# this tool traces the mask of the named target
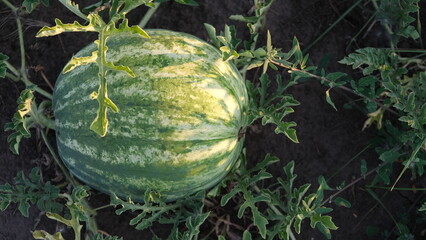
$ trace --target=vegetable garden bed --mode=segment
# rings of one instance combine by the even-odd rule
[[[82,225],[81,236],[91,239],[108,239],[107,235],[131,239],[152,239],[154,234],[164,240],[173,232],[176,239],[218,239],[219,235],[227,239],[261,239],[276,233],[275,239],[294,236],[298,239],[324,239],[331,234],[334,239],[421,239],[426,236],[425,176],[423,170],[426,163],[425,140],[426,114],[425,52],[422,40],[424,36],[425,3],[421,1],[391,0],[357,1],[250,1],[156,1],[156,11],[142,5],[127,14],[130,26],[139,24],[147,10],[150,17],[144,29],[165,29],[187,33],[209,42],[222,50],[224,60],[234,62],[246,78],[255,107],[254,122],[243,133],[245,149],[244,154],[219,187],[208,195],[204,192],[167,204],[157,199],[154,193],[147,197],[154,201],[144,204],[115,198],[91,189],[76,187],[58,165],[52,152],[57,153],[55,133],[36,124],[30,129],[31,137],[21,139],[18,156],[9,150],[8,136],[14,131],[0,131],[0,214],[0,239],[33,239],[33,232],[40,229],[52,234],[60,231],[65,239],[75,239],[75,229],[62,223],[59,215],[68,219],[71,209],[80,214],[96,213],[96,229],[82,216],[77,223]],[[0,0],[0,52],[9,57],[4,68],[8,75],[0,79],[0,127],[10,122],[17,110],[17,99],[25,88],[33,89],[37,105],[46,100],[64,66],[78,51],[98,38],[97,33],[65,33],[47,38],[34,38],[43,26],[54,26],[54,19],[58,18],[64,23],[85,22],[58,1],[50,1],[49,6],[39,5],[29,14],[18,10],[20,23],[9,3],[18,8],[22,2]],[[27,189],[32,184],[13,181],[16,175],[32,179],[36,185],[61,193],[55,199],[46,201],[51,208],[25,205],[25,199],[47,196],[37,189],[32,192]],[[305,201],[311,192],[316,200],[312,203],[317,213],[309,212],[297,198],[302,195]],[[392,91],[387,79],[398,81],[406,88]],[[251,41],[253,48],[235,45],[237,38]],[[19,185],[26,185],[28,194],[19,201]],[[283,109],[291,113],[283,118],[270,117]],[[19,33],[23,33],[25,54],[22,59]],[[282,191],[278,202],[267,189]],[[22,77],[23,73],[43,91],[38,91]],[[51,118],[55,115],[47,104],[44,115]],[[299,212],[291,209],[289,199],[298,203]],[[81,8],[92,4],[96,1],[77,1]],[[285,88],[276,82],[276,75],[281,76],[282,83],[292,85]],[[269,117],[266,103],[276,106]],[[152,218],[157,212],[167,224],[160,224],[158,218]],[[286,193],[285,187],[307,194]],[[227,35],[225,24],[235,26],[236,37],[232,27]],[[277,104],[282,100],[287,104],[280,109]],[[139,230],[129,224],[136,217],[142,217],[133,221]],[[174,221],[181,221],[177,229],[173,228]],[[252,184],[247,183],[257,180],[255,176],[264,179]],[[296,176],[294,183],[289,186],[289,180]],[[357,49],[365,49],[355,55]],[[296,223],[303,218],[300,227]]]

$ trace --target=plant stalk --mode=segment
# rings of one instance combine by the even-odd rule
[[[351,183],[347,185],[343,188],[337,192],[333,194],[328,198],[321,203],[320,206],[322,206],[328,203],[335,197],[346,190],[347,189],[351,187],[362,180],[363,180],[368,176],[373,173],[383,165],[380,165],[375,168],[371,170],[364,175],[351,182]]]
[[[53,148],[49,142],[47,138],[46,133],[42,130],[40,130],[42,138],[50,153],[54,159],[56,163],[64,174],[68,182],[70,182],[74,187],[79,185],[76,181],[71,175],[63,163],[56,154]]]
[[[153,15],[159,7],[161,3],[159,2],[155,2],[153,7],[152,8],[150,7],[138,25],[139,25],[140,28],[145,28],[145,27]]]
[[[13,73],[16,77],[19,77],[20,76],[20,72],[12,65],[7,61],[5,61],[6,66],[9,71]]]
[[[2,2],[14,12],[15,12],[16,14],[19,9],[12,4],[7,0],[2,0]]]
[[[426,144],[426,137],[424,137],[422,141],[418,144],[412,153],[408,161],[405,165],[403,169],[392,186],[390,190],[391,191],[392,191],[397,183],[400,179],[404,173],[408,168],[411,164],[411,163],[424,144]]]
[[[20,76],[26,87],[31,89],[35,91],[49,99],[52,99],[52,94],[51,94],[35,85],[28,79],[26,71],[25,50],[23,33],[22,24],[20,17],[18,16],[18,12],[19,8],[16,7],[7,0],[0,0],[13,11],[15,15],[19,39],[20,51],[21,64],[20,71],[19,71],[15,68],[7,61],[6,60],[6,65],[9,70],[18,77]],[[15,81],[16,78],[10,78]]]

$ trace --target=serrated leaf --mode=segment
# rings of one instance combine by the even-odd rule
[[[72,226],[72,222],[70,220],[66,219],[58,214],[56,213],[47,212],[46,215],[48,218],[62,223],[70,227]]]
[[[1,199],[0,197],[0,211],[2,211],[6,210],[9,205],[10,205],[11,201],[6,199]],[[1,193],[1,189],[0,191]]]
[[[54,36],[60,34],[64,32],[96,32],[98,31],[97,26],[95,26],[90,23],[89,24],[85,26],[80,24],[79,22],[75,21],[73,23],[67,24],[62,23],[62,21],[58,19],[55,19],[55,23],[56,25],[52,27],[48,27],[46,26],[39,30],[39,31],[36,35],[36,37],[43,37]]]
[[[126,72],[128,75],[134,78],[136,77],[136,76],[130,68],[126,66],[121,65],[117,66],[115,65],[111,62],[106,61],[104,64],[104,66],[111,70]]]
[[[269,223],[267,219],[260,213],[256,207],[252,208],[251,206],[251,210],[253,215],[253,222],[254,224],[259,230],[260,235],[264,238],[266,238],[266,225]]]
[[[122,21],[118,28],[116,28],[114,22],[113,22],[107,26],[109,26],[105,32],[105,34],[110,36],[124,33],[137,34],[141,36],[146,38],[150,38],[150,37],[142,28],[137,25],[129,26],[128,23],[128,19],[126,18],[122,20]]]
[[[225,206],[232,197],[241,191],[238,187],[235,187],[231,190],[232,191],[222,196],[220,204],[222,205],[220,206]]]
[[[300,234],[301,230],[299,229],[301,229],[301,225],[302,219],[300,218],[296,218],[294,221],[293,226],[296,232],[296,233]]]
[[[97,51],[93,51],[91,56],[84,57],[80,57],[76,58],[77,57],[72,57],[72,58],[63,69],[63,73],[66,73],[71,71],[77,67],[91,63],[95,63],[98,57],[98,53]]]
[[[216,29],[211,25],[207,23],[204,23],[204,26],[208,33],[209,37],[212,41],[214,45],[215,45],[217,49],[218,48],[220,47],[220,43],[216,36]]]
[[[310,218],[311,221],[310,226],[313,228],[315,228],[318,223],[321,223],[325,228],[333,230],[337,230],[337,226],[333,223],[332,218],[329,216],[328,216],[315,215]]]
[[[57,232],[53,235],[52,235],[47,232],[43,230],[37,230],[32,233],[34,239],[53,240],[65,240],[60,232]]]
[[[9,58],[8,56],[2,53],[0,53],[0,78],[4,78],[6,75],[7,69],[6,62]]]
[[[49,0],[24,0],[22,3],[22,5],[28,13],[31,13],[38,5],[42,3],[43,5],[48,6],[49,4]]]
[[[210,212],[206,212],[208,213],[203,213],[194,217],[195,216],[190,216],[186,219],[186,223],[185,224],[189,231],[191,235],[198,235],[200,232],[199,227],[204,223],[208,216],[209,216]]]
[[[29,201],[24,199],[20,201],[18,207],[19,210],[23,216],[28,217],[29,215],[29,210],[30,206],[28,202]]]
[[[385,109],[381,107],[377,111],[373,112],[367,114],[368,118],[364,123],[362,130],[369,127],[370,126],[374,123],[376,123],[377,129],[381,129],[382,127],[382,123],[383,115],[385,111]]]
[[[400,157],[400,152],[399,154],[398,149],[391,149],[387,151],[386,151],[381,154],[380,153],[379,159],[386,163],[391,163],[395,161]]]
[[[9,148],[13,154],[19,154],[19,143],[23,137],[28,138],[31,136],[29,129],[35,123],[31,116],[27,116],[33,109],[33,100],[34,96],[32,90],[26,89],[21,92],[21,93],[17,101],[18,105],[18,109],[12,118],[12,122],[8,123],[4,126],[5,131],[15,131],[10,135],[8,136],[7,140],[9,144]]]

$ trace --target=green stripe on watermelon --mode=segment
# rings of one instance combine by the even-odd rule
[[[158,191],[166,201],[171,201],[197,191],[211,187],[224,177],[241,152],[243,141],[238,139],[239,130],[247,126],[246,112],[248,105],[248,98],[244,82],[234,66],[221,60],[221,53],[209,44],[190,35],[163,30],[149,30],[150,39],[129,35],[121,35],[109,38],[107,59],[115,64],[128,66],[136,75],[136,79],[119,72],[110,72],[106,75],[109,86],[109,96],[121,110],[116,114],[109,114],[109,132],[103,139],[88,129],[96,114],[97,102],[89,98],[90,93],[97,90],[97,67],[93,64],[78,67],[69,73],[61,74],[57,80],[53,102],[57,128],[57,139],[60,156],[73,174],[86,183],[101,191],[141,200],[146,189]],[[76,57],[88,56],[96,47],[92,44],[77,53]]]

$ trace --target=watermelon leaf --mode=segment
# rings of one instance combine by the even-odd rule
[[[34,239],[53,240],[65,240],[60,232],[57,232],[53,235],[52,235],[47,232],[43,230],[37,230],[32,233]]]
[[[35,123],[33,116],[29,113],[35,109],[32,108],[36,108],[35,103],[33,103],[34,99],[33,91],[28,89],[24,89],[26,90],[22,91],[17,101],[18,105],[18,110],[14,115],[11,122],[5,124],[4,129],[6,131],[14,131],[7,139],[9,146],[10,150],[15,154],[19,154],[19,144],[22,138],[28,138],[32,135],[29,130]]]
[[[62,23],[62,21],[58,19],[55,19],[55,23],[56,25],[52,27],[48,27],[46,26],[39,30],[37,34],[36,33],[36,37],[45,37],[58,35],[64,32],[97,32],[99,26],[92,24],[95,22],[94,17],[95,15],[91,14],[93,15],[89,15],[90,23],[87,24],[89,25],[81,25],[79,22],[75,21],[73,23],[67,24]]]
[[[298,144],[298,140],[295,129],[292,128],[298,125],[294,122],[286,122],[282,119],[289,114],[294,112],[293,106],[297,106],[301,103],[294,99],[292,95],[288,95],[284,94],[285,90],[297,82],[290,80],[288,83],[284,84],[280,75],[277,74],[275,91],[271,93],[269,91],[271,83],[267,74],[263,74],[260,78],[260,85],[257,89],[248,81],[247,85],[250,101],[249,122],[252,123],[258,119],[262,119],[262,126],[271,123],[276,125],[275,133],[279,134],[282,133],[292,141]],[[279,100],[281,102],[274,103]]]
[[[9,58],[8,56],[2,53],[0,53],[0,78],[4,78],[6,76],[7,68],[6,62]]]
[[[200,191],[195,194],[179,199],[173,203],[167,203],[156,197],[156,202],[146,201],[143,203],[135,203],[129,198],[126,202],[115,195],[111,195],[111,205],[116,207],[121,205],[121,208],[116,210],[116,214],[119,215],[127,211],[138,212],[137,216],[130,220],[130,224],[139,230],[145,229],[151,226],[153,222],[158,222],[162,224],[171,224],[173,225],[171,233],[167,239],[175,239],[180,240],[193,239],[193,237],[199,234],[201,224],[209,217],[209,212],[202,212],[204,205],[205,191]],[[180,233],[178,227],[184,223],[185,224],[187,231]],[[153,195],[151,191],[147,190],[145,196]]]
[[[43,5],[48,6],[49,4],[49,0],[24,0],[22,3],[22,5],[27,13],[31,13],[38,5],[42,3]]]
[[[18,203],[18,208],[23,216],[28,217],[30,204],[37,203],[37,207],[42,211],[60,212],[64,207],[55,200],[59,197],[60,189],[49,182],[44,183],[42,182],[39,168],[33,168],[27,178],[22,171],[18,173],[14,179],[14,184],[12,185],[7,183],[3,185],[0,185],[0,211],[4,211],[12,203]]]
[[[133,34],[138,34],[143,37],[148,38],[149,38],[149,35],[141,28],[137,25],[129,26],[128,23],[128,19],[124,18],[118,28],[115,27],[115,23],[114,22],[110,22],[105,32],[106,35],[110,36],[123,33],[125,32]]]
[[[74,57],[73,56],[69,63],[64,67],[63,72],[64,73],[70,72],[71,71],[77,67],[91,63],[95,63],[98,57],[98,55],[97,51],[93,51],[91,56],[83,57],[77,57],[79,58]]]

